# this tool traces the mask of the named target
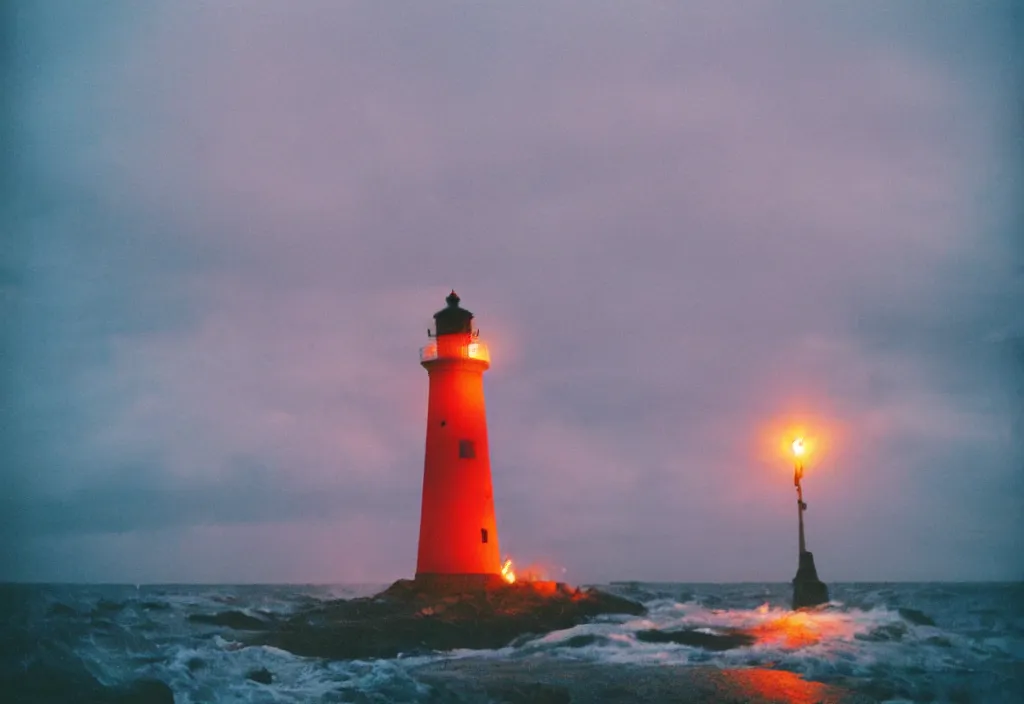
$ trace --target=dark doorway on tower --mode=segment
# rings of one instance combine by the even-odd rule
[[[483,528],[481,530],[481,542],[486,544],[488,541],[488,533],[487,529]]]
[[[475,458],[475,445],[473,441],[464,439],[459,441],[459,457],[462,459],[471,459]]]

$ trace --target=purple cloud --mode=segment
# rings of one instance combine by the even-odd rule
[[[387,581],[414,569],[427,381],[415,358],[431,316],[454,285],[490,343],[494,362],[487,384],[496,503],[503,551],[566,568],[567,579],[784,580],[794,570],[793,498],[786,467],[773,465],[758,445],[765,428],[787,412],[827,418],[844,436],[807,480],[810,542],[825,580],[1020,578],[1021,500],[1019,303],[1023,295],[1013,111],[1021,60],[1006,7],[966,13],[952,7],[688,4],[684,7],[575,3],[506,9],[459,5],[396,9],[382,4],[266,3],[240,8],[184,3],[47,13],[22,5],[14,70],[12,245],[5,259],[3,312],[9,343],[2,471],[14,489],[3,512],[10,576],[21,579],[264,581]]]

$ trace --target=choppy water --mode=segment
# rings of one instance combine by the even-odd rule
[[[842,684],[884,701],[1024,703],[1024,584],[831,584],[832,605],[819,612],[792,612],[786,608],[791,590],[787,584],[745,584],[735,585],[618,583],[604,588],[647,604],[650,613],[644,617],[610,617],[492,651],[459,651],[432,656],[373,661],[328,661],[299,657],[269,646],[243,646],[232,630],[189,622],[189,615],[236,610],[253,616],[288,613],[327,600],[372,594],[387,585],[337,586],[141,586],[0,585],[0,688],[24,693],[50,691],[58,702],[66,691],[81,691],[84,682],[113,687],[151,677],[167,683],[179,704],[203,702],[430,701],[431,689],[416,680],[410,669],[431,659],[484,655],[497,658],[521,658],[542,654],[588,661],[645,664],[688,663],[726,667],[757,666],[789,670],[818,681]],[[756,636],[755,644],[718,652],[669,643],[649,643],[636,639],[637,632],[653,628],[742,629]],[[273,677],[269,685],[247,678],[263,668]]]

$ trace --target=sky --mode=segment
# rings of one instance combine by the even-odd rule
[[[0,579],[73,582],[384,583],[415,572],[428,379],[417,358],[432,316],[454,287],[492,350],[485,395],[501,552],[565,581],[788,581],[797,567],[792,467],[777,445],[797,425],[818,441],[804,480],[808,542],[823,581],[1024,579],[1024,226],[1021,134],[1024,16],[1011,2],[442,2],[27,2],[5,3],[2,210],[5,227],[0,265]]]

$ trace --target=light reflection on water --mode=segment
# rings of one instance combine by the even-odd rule
[[[887,584],[877,585],[829,585],[835,602],[819,610],[795,612],[788,609],[788,584],[713,585],[632,583],[609,585],[607,589],[646,603],[649,611],[645,617],[612,617],[517,642],[517,646],[479,653],[465,651],[436,657],[482,656],[501,659],[544,657],[636,665],[702,665],[723,668],[771,668],[768,672],[748,670],[737,681],[755,695],[787,701],[816,701],[817,685],[794,676],[854,688],[879,700],[1024,702],[1020,662],[1024,661],[1024,585]],[[47,666],[46,677],[54,678],[77,657],[80,665],[105,684],[140,677],[154,677],[170,683],[180,701],[221,700],[299,702],[337,694],[420,701],[430,692],[415,680],[414,667],[432,657],[366,662],[327,662],[298,657],[274,648],[246,646],[230,629],[215,635],[188,622],[188,615],[232,609],[247,613],[287,613],[335,598],[350,598],[377,592],[376,586],[134,586],[85,587],[58,585],[9,586],[0,610],[18,660],[0,660],[5,672],[33,659]],[[669,642],[646,642],[636,634],[651,629],[659,631],[693,630],[713,634],[745,633],[752,639],[717,650]],[[247,672],[263,667],[274,673],[270,686],[246,680]]]

